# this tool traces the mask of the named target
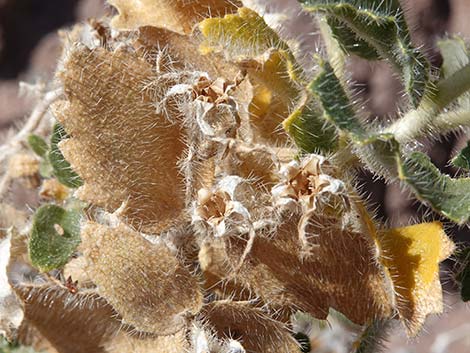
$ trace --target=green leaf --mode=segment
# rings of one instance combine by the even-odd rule
[[[41,137],[37,135],[33,134],[29,135],[27,140],[29,145],[34,152],[40,157],[45,157],[47,152],[49,149],[49,147],[46,141]]]
[[[328,62],[322,61],[320,65],[319,73],[307,88],[311,92],[318,97],[323,107],[325,114],[325,118],[337,127],[341,131],[349,132],[354,140],[362,140],[366,138],[367,134],[361,123],[358,119],[348,96],[342,86],[340,81],[336,76],[331,66]]]
[[[358,117],[348,96],[340,81],[335,74],[333,69],[329,63],[322,61],[317,75],[307,88],[309,92],[318,98],[324,111],[324,116],[326,120],[325,125],[328,123],[336,128],[340,134],[349,136],[352,142],[354,142],[355,151],[368,166],[382,176],[397,175],[397,159],[399,155],[399,146],[392,135],[368,131]]]
[[[60,268],[66,264],[72,254],[80,243],[80,214],[75,211],[68,211],[56,205],[44,205],[37,210],[34,217],[31,235],[28,246],[29,250],[29,255],[33,266],[44,272],[54,269]]]
[[[470,217],[470,178],[462,178],[454,179],[447,175],[443,174],[433,165],[428,156],[420,152],[413,152],[401,163],[399,174],[400,179],[410,186],[420,200],[428,203],[431,207],[456,223],[461,224],[467,222]]]
[[[463,249],[456,254],[456,258],[458,259],[459,264],[461,267],[459,271],[456,276],[456,280],[460,285],[460,289],[461,299],[465,302],[470,301],[470,247],[466,247],[468,248]]]
[[[455,166],[466,170],[470,170],[470,141],[467,141],[467,146],[463,148],[457,156],[453,158],[451,162]]]
[[[445,78],[449,77],[465,66],[470,62],[468,54],[464,40],[461,38],[456,36],[456,37],[446,39],[437,41],[437,45],[440,50],[443,60],[441,71],[443,77]]]
[[[60,183],[68,187],[72,188],[76,188],[82,185],[84,183],[81,179],[72,169],[70,163],[66,161],[63,155],[58,146],[59,142],[64,139],[68,137],[68,136],[63,127],[58,123],[56,123],[53,128],[53,133],[51,137],[51,149],[49,152],[48,157],[53,169],[53,173]]]
[[[374,353],[380,351],[389,329],[391,325],[389,320],[374,320],[373,322],[366,326],[364,330],[358,339],[354,344],[354,353]]]
[[[344,51],[350,54],[354,54],[369,60],[376,60],[380,58],[387,60],[401,73],[405,89],[409,96],[412,104],[417,107],[427,90],[430,76],[429,74],[430,66],[426,58],[416,49],[412,46],[408,29],[400,6],[397,0],[384,1],[358,0],[341,1],[337,0],[301,0],[306,10],[325,15],[335,37]]]
[[[308,87],[312,94],[318,97],[324,110],[326,119],[334,125],[340,132],[349,136],[354,145],[354,151],[369,168],[379,175],[393,180],[397,176],[412,188],[419,199],[430,204],[434,209],[450,219],[460,224],[466,222],[470,217],[470,179],[463,178],[455,179],[443,174],[431,163],[426,155],[417,152],[405,157],[401,156],[400,146],[393,134],[368,131],[357,117],[346,92],[330,66],[326,61],[320,64],[320,71]]]
[[[469,55],[464,41],[462,38],[455,36],[456,37],[438,41],[437,44],[443,58],[443,63],[441,69],[442,77],[445,79],[450,77],[470,63]],[[457,99],[458,107],[464,110],[470,110],[470,93],[466,92]]]
[[[302,152],[307,153],[319,153],[323,154],[336,151],[338,147],[338,138],[335,127],[325,119],[317,108],[318,102],[312,99],[310,102],[295,110],[283,123],[284,129],[288,132]]]

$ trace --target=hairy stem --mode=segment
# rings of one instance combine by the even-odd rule
[[[470,125],[470,112],[453,112],[440,114],[442,110],[470,89],[470,63],[446,79],[439,82],[436,86],[436,92],[430,97],[424,99],[418,108],[410,111],[388,128],[386,132],[393,133],[398,142],[405,143],[420,137],[425,133],[439,131],[439,133],[447,132],[458,127]]]
[[[388,332],[390,325],[390,320],[375,320],[367,326],[363,332],[353,345],[353,353],[373,353],[377,352]]]
[[[37,129],[52,103],[54,103],[63,93],[62,89],[56,89],[58,90],[51,91],[45,94],[42,100],[36,107],[31,114],[26,123],[20,131],[12,138],[6,143],[0,147],[0,163],[3,163],[9,156],[17,151],[22,142],[26,140],[29,135]]]

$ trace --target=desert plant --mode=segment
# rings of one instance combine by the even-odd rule
[[[388,229],[375,220],[355,182],[356,170],[365,167],[388,182],[399,182],[450,222],[465,224],[470,216],[469,179],[444,176],[419,149],[418,139],[434,138],[470,124],[470,67],[466,44],[459,38],[442,39],[443,68],[432,67],[424,55],[412,45],[402,9],[397,0],[303,0],[303,9],[315,15],[325,46],[310,57],[311,68],[302,65],[295,44],[279,35],[259,14],[235,1],[112,0],[120,15],[77,25],[63,34],[63,53],[54,79],[23,129],[0,148],[4,172],[0,187],[1,258],[0,328],[6,337],[54,352],[345,352],[374,352],[392,324],[401,320],[409,336],[417,335],[429,314],[442,312],[442,292],[438,264],[452,254],[454,247],[438,221]],[[402,80],[407,102],[391,124],[368,122],[351,91],[345,63],[349,55],[389,62]],[[9,187],[17,183],[39,193],[41,203],[32,216],[14,207]],[[463,260],[459,269],[464,299],[468,300],[468,271]],[[470,169],[468,147],[453,162],[463,169]],[[332,331],[325,327],[326,318],[336,329]]]

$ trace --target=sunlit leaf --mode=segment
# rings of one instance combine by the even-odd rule
[[[287,49],[286,44],[279,38],[278,34],[267,25],[262,17],[252,10],[243,7],[238,9],[238,14],[229,14],[224,17],[216,17],[203,20],[198,26],[205,39],[200,46],[200,50],[204,53],[209,53],[213,51],[223,52],[231,59],[237,59],[252,58],[262,54],[269,49],[273,48],[280,49]]]
[[[122,317],[124,322],[133,326],[135,330],[160,335],[168,335],[176,333],[185,327],[188,318],[198,312],[202,305],[202,295],[197,280],[176,256],[164,242],[153,244],[147,240],[139,233],[122,224],[112,228],[92,222],[88,222],[82,231],[83,242],[81,247],[88,264],[87,271],[93,281],[98,287],[98,293],[105,298]]]
[[[337,134],[336,128],[324,118],[322,113],[318,108],[318,101],[311,99],[308,103],[304,104],[293,112],[283,123],[284,128],[294,140],[298,147],[305,153],[327,153],[335,151],[338,147]]]
[[[430,161],[429,157],[420,152],[413,152],[405,158],[404,162],[400,166],[400,179],[412,188],[418,198],[432,207],[436,210],[456,223],[463,224],[470,218],[470,195],[468,191],[470,187],[470,178],[453,178],[440,172],[438,168]]]
[[[425,319],[429,314],[442,312],[443,308],[442,297],[442,290],[439,278],[439,263],[451,255],[454,245],[446,235],[440,222],[433,222],[392,229],[381,232],[379,239],[381,250],[381,261],[387,268],[394,287],[398,312],[407,329],[410,336],[415,336],[423,324]]]
[[[288,313],[292,304],[297,309],[309,314],[318,319],[327,319],[330,307],[340,312],[356,324],[365,324],[374,318],[385,318],[390,316],[392,311],[392,299],[389,295],[390,289],[383,277],[382,268],[374,258],[375,254],[371,246],[371,239],[368,235],[341,228],[334,220],[317,214],[310,219],[306,232],[312,246],[310,255],[302,256],[299,240],[298,218],[292,216],[277,228],[275,237],[269,238],[262,235],[256,236],[252,250],[238,273],[233,274],[233,268],[240,260],[246,245],[246,240],[233,237],[228,237],[207,246],[200,255],[200,261],[203,265],[204,272],[210,276],[215,276],[222,280],[223,288],[229,288],[232,295],[244,295],[238,288],[243,287],[247,293],[255,294],[258,298],[281,313],[285,309]]]
[[[470,63],[469,54],[465,43],[462,38],[456,36],[454,37],[437,41],[437,45],[440,50],[443,60],[441,71],[442,78],[448,78]],[[470,93],[466,92],[456,100],[460,109],[466,110],[470,110]]]
[[[405,88],[413,105],[417,106],[426,92],[429,84],[429,64],[426,58],[416,49],[411,44],[410,37],[403,13],[398,0],[376,2],[368,0],[331,1],[327,0],[301,0],[306,10],[312,12],[325,15],[335,37],[346,52],[358,55],[371,61],[379,58],[387,60],[401,73]]]

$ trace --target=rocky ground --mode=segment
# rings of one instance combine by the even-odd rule
[[[48,81],[52,76],[60,51],[59,38],[56,30],[91,17],[98,17],[111,10],[104,5],[104,0],[0,0],[0,140],[7,138],[9,130],[19,125],[31,109],[31,103],[27,98],[19,95],[19,81],[35,82]],[[391,338],[391,342],[388,351],[406,353],[442,353],[446,352],[461,353],[470,352],[470,309],[460,302],[455,294],[455,287],[451,279],[446,279],[447,305],[446,313],[440,317],[431,318],[427,324],[427,330],[416,340],[408,342],[398,328]],[[435,44],[437,38],[444,36],[448,33],[459,33],[470,39],[470,0],[406,0],[404,5],[408,8],[409,21],[412,25],[414,42],[423,47],[432,63],[439,66],[441,59]],[[382,64],[369,64],[353,58],[350,64],[358,92],[367,103],[367,108],[382,119],[392,118],[400,104],[400,85],[386,65]],[[380,217],[390,225],[399,225],[407,223],[410,218],[426,214],[427,210],[412,202],[408,196],[401,191],[397,185],[386,185],[380,181],[373,181],[369,174],[364,171],[362,177],[365,191],[377,206]],[[463,135],[451,136],[441,141],[427,144],[428,152],[436,164],[444,171],[450,174],[457,173],[446,164],[451,156],[466,143],[469,137]],[[467,229],[452,229],[457,241],[470,241],[470,234]],[[287,0],[255,0],[269,2],[270,6],[286,7]],[[306,38],[306,45],[314,45],[316,37]],[[293,32],[300,28],[291,28]]]

